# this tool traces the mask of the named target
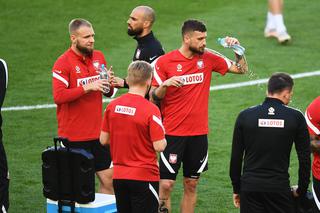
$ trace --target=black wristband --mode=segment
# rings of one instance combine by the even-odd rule
[[[160,102],[162,99],[158,97],[155,93],[156,89],[155,88],[152,92],[152,99],[157,102]]]
[[[125,77],[124,80],[123,78],[124,82],[123,88],[129,88],[129,85],[127,83]]]

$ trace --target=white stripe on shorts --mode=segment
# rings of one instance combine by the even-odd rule
[[[156,198],[159,203],[159,197],[156,191],[150,183],[149,184],[149,188]]]
[[[318,208],[319,211],[320,209],[320,203],[317,197],[314,189],[314,185],[312,183],[312,191],[315,202]]]
[[[207,163],[208,159],[208,152],[207,154],[204,161],[201,166],[199,170],[198,169],[197,173],[202,173]]]
[[[2,213],[7,213],[5,208],[6,207],[2,206]]]
[[[161,160],[162,160],[164,164],[167,168],[169,171],[169,172],[174,174],[175,172],[165,157],[162,151],[160,154]]]

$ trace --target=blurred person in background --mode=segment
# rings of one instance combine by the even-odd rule
[[[283,10],[283,0],[268,0],[268,10],[266,24],[264,32],[265,37],[269,38],[273,37],[277,39],[280,44],[285,43],[290,41],[292,37],[288,34],[287,29],[284,23]]]

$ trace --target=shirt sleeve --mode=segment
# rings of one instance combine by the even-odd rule
[[[320,135],[320,111],[319,107],[316,106],[314,107],[315,102],[312,102],[307,109],[305,113],[305,117],[309,132],[312,135]]]
[[[222,57],[218,55],[211,53],[209,53],[210,60],[212,61],[212,70],[213,72],[217,72],[221,74],[221,75],[225,75],[231,66],[231,63],[229,59],[227,58]]]
[[[230,165],[230,176],[233,188],[233,192],[236,194],[240,193],[240,182],[242,167],[242,163],[243,159],[244,149],[243,132],[241,124],[241,114],[240,114],[237,119],[235,125],[233,135],[232,147]]]
[[[159,87],[162,83],[162,82],[166,80],[167,78],[165,71],[164,66],[162,66],[162,62],[161,58],[163,57],[159,57],[153,64],[154,64],[154,70],[153,75],[152,86]]]
[[[149,132],[151,141],[153,142],[164,139],[165,137],[165,131],[164,127],[162,123],[161,117],[159,109],[155,107],[154,111],[151,115],[149,119]]]
[[[104,112],[103,119],[102,123],[101,130],[105,132],[110,132],[109,121],[108,123],[109,119],[109,109],[110,111],[109,106],[111,105],[108,105]]]
[[[311,159],[310,154],[311,156],[310,147],[310,140],[309,136],[306,122],[302,114],[299,112],[298,118],[299,124],[294,141],[299,163],[299,169],[298,192],[299,195],[303,195],[306,193],[310,179]]]
[[[83,95],[84,91],[83,87],[79,86],[81,87],[70,88],[70,72],[69,65],[62,60],[64,59],[59,58],[54,65],[52,69],[52,86],[54,102],[57,104],[61,104],[73,101],[77,99]]]

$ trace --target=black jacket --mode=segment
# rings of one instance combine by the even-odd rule
[[[151,63],[160,56],[164,54],[164,51],[161,44],[154,36],[152,30],[149,34],[143,37],[139,38],[135,37],[135,40],[136,38],[138,44],[133,57],[133,61],[140,60],[147,61],[145,62]]]
[[[299,111],[283,104],[280,100],[272,98],[266,98],[262,105],[249,108],[241,112],[238,117],[235,125],[232,146],[232,151],[230,165],[230,177],[232,182],[234,193],[238,194],[241,191],[279,192],[289,190],[290,186],[288,169],[290,162],[290,154],[294,142],[299,162],[299,170],[298,193],[301,195],[307,191],[310,177],[310,168],[311,164],[310,157],[310,141],[307,126],[303,114]],[[242,169],[242,160],[244,162]]]

